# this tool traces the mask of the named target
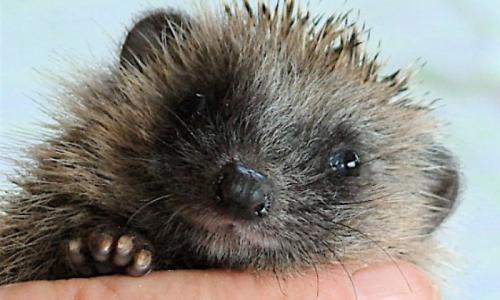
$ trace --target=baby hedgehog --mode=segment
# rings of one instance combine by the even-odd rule
[[[118,273],[139,276],[152,270],[206,268],[226,268],[287,274],[330,263],[351,261],[366,262],[402,259],[427,267],[436,246],[431,235],[451,211],[458,191],[458,172],[452,156],[438,141],[439,123],[431,116],[432,107],[414,102],[407,93],[407,76],[399,72],[386,76],[379,75],[379,63],[365,53],[360,37],[363,33],[343,15],[324,19],[311,17],[288,0],[271,7],[260,2],[254,6],[245,1],[220,9],[201,9],[190,15],[173,10],[159,10],[148,13],[130,29],[121,48],[119,62],[68,85],[61,94],[60,111],[52,114],[57,125],[44,143],[31,149],[29,162],[24,163],[13,181],[19,188],[4,192],[0,201],[0,284],[42,279],[53,279]]]

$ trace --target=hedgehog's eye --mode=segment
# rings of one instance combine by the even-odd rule
[[[199,93],[195,93],[195,94],[184,99],[179,105],[177,109],[177,113],[183,118],[187,120],[194,120],[203,116],[207,106],[207,100],[204,94]]]
[[[329,158],[329,162],[330,166],[335,173],[339,176],[359,176],[359,171],[361,164],[358,154],[354,151],[349,149],[341,149],[335,153]]]

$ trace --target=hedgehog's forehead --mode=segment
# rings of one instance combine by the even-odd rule
[[[310,32],[306,31],[308,27],[304,26],[292,30],[288,34],[284,34],[283,24],[279,23],[270,28],[258,25],[262,20],[253,20],[248,16],[240,16],[240,18],[229,18],[218,15],[204,15],[200,17],[195,17],[197,25],[190,29],[184,38],[176,39],[171,46],[175,49],[166,48],[158,49],[165,52],[158,56],[170,56],[170,52],[174,53],[174,59],[167,59],[167,68],[172,66],[172,61],[181,61],[180,71],[188,72],[192,74],[205,73],[217,75],[232,74],[238,73],[240,80],[242,73],[248,75],[254,74],[254,78],[263,79],[260,75],[267,74],[274,76],[278,74],[290,73],[294,69],[300,69],[307,72],[307,66],[316,73],[327,67],[335,64],[337,57],[328,55],[328,51],[314,51],[313,47],[317,44]],[[323,41],[325,47],[329,44]],[[332,45],[334,40],[330,38]]]
[[[368,100],[389,100],[405,87],[406,78],[397,72],[390,76],[382,77],[378,75],[378,64],[375,57],[371,58],[366,54],[364,45],[359,38],[362,36],[356,26],[347,26],[346,15],[331,16],[323,22],[315,22],[313,16],[295,7],[294,1],[279,1],[275,9],[270,9],[264,4],[253,10],[247,5],[235,4],[229,7],[227,13],[204,9],[196,11],[191,18],[192,27],[182,29],[165,47],[160,47],[153,57],[161,62],[160,71],[154,67],[150,78],[161,77],[157,82],[166,82],[169,92],[176,94],[179,87],[189,90],[198,89],[216,89],[218,94],[227,89],[229,93],[243,99],[253,97],[270,99],[275,107],[290,105],[299,112],[306,108],[323,110],[327,107],[336,110],[335,104],[351,98],[351,103],[362,105]],[[276,102],[277,99],[285,99],[285,102]]]
[[[360,119],[360,114],[367,116],[375,105],[386,105],[386,101],[395,96],[403,84],[396,78],[390,78],[383,81],[376,78],[377,64],[363,55],[363,50],[358,47],[357,37],[352,30],[345,29],[345,34],[341,34],[341,25],[327,27],[323,32],[310,30],[313,25],[308,20],[304,23],[290,22],[271,22],[266,26],[266,19],[254,19],[247,15],[240,15],[236,18],[210,14],[204,14],[194,18],[199,26],[194,26],[184,39],[177,40],[172,53],[180,54],[170,58],[169,49],[160,49],[166,51],[163,69],[167,72],[166,84],[169,88],[167,94],[176,93],[180,86],[185,90],[180,93],[206,93],[220,100],[230,101],[239,111],[257,112],[265,122],[271,122],[278,117],[287,115],[287,119],[297,119],[311,122],[340,123],[347,117]],[[334,42],[340,40],[342,35],[345,43],[339,46]],[[292,13],[286,18],[297,18]]]

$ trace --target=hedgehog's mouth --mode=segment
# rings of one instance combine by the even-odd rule
[[[268,234],[266,229],[257,222],[254,222],[246,220],[239,220],[223,214],[216,214],[218,215],[202,218],[192,218],[191,223],[201,230],[206,232],[208,236],[222,237],[236,242],[240,242],[261,248],[277,248],[279,244],[276,237]]]

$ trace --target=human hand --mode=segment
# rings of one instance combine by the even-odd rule
[[[193,270],[156,272],[144,277],[136,278],[121,276],[111,276],[86,279],[76,279],[53,281],[40,281],[17,284],[0,287],[0,300],[18,300],[31,299],[46,300],[67,299],[90,300],[100,299],[113,300],[146,299],[242,299],[311,299],[376,300],[381,299],[404,300],[408,299],[419,300],[440,300],[438,292],[424,273],[410,263],[398,262],[399,268],[393,263],[381,263],[353,271],[352,276],[348,276],[346,271],[340,266],[325,267],[317,272],[311,270],[303,275],[278,280],[275,275],[266,273],[260,274],[215,270],[201,271]]]

